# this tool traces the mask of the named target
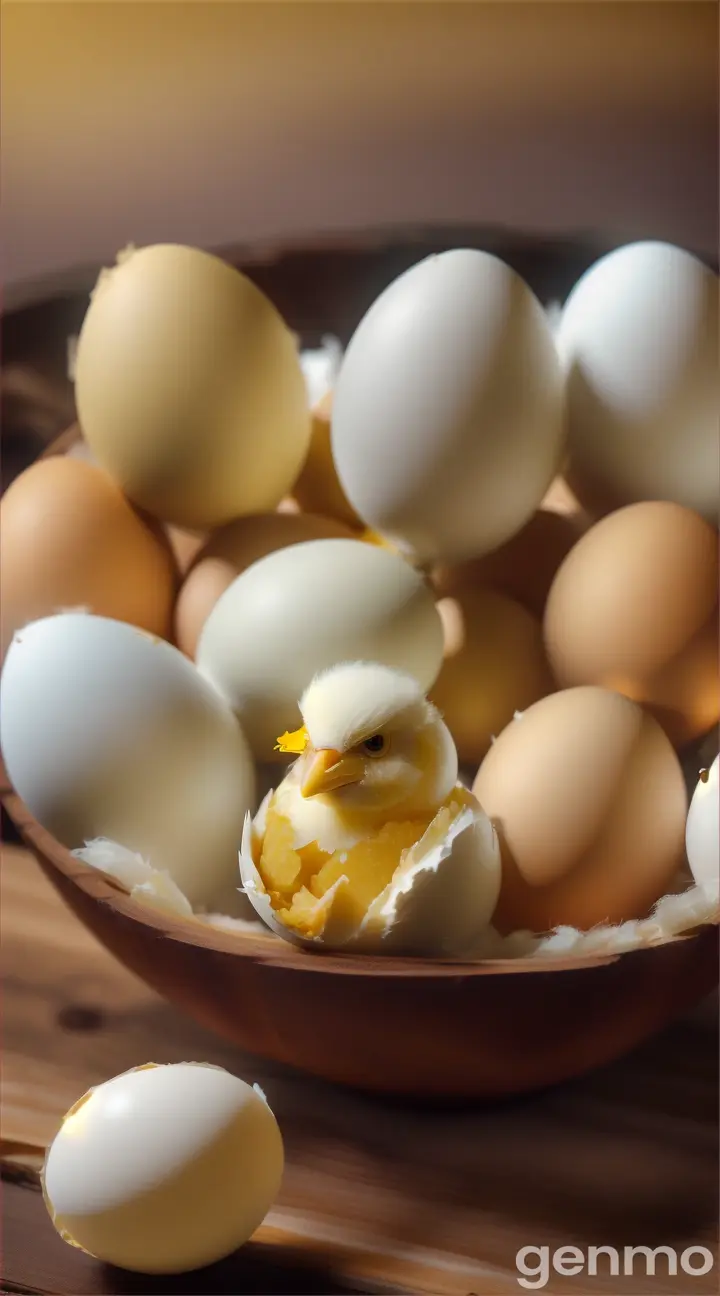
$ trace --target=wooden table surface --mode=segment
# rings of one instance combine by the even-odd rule
[[[633,1246],[708,1247],[717,1257],[718,1181],[717,1001],[712,1000],[629,1058],[582,1081],[520,1101],[473,1110],[422,1110],[338,1090],[240,1054],[167,1005],[106,953],[65,909],[29,854],[10,845],[3,854],[1,927],[4,992],[1,1125],[4,1191],[3,1291],[89,1296],[93,1293],[293,1293],[400,1292],[449,1296],[498,1296],[521,1291],[514,1257],[521,1247],[616,1246]],[[254,1241],[224,1264],[188,1277],[159,1280],[112,1271],[59,1241],[44,1210],[35,1172],[65,1110],[91,1085],[148,1060],[212,1060],[263,1086],[285,1134],[287,1166],[281,1197]],[[613,1276],[601,1257],[596,1274],[551,1275],[542,1290],[567,1296],[710,1293],[718,1290],[717,1267],[704,1277],[668,1276],[667,1260],[659,1255],[654,1278],[640,1256],[632,1275]]]

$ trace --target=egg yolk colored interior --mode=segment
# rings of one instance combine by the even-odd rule
[[[372,838],[360,842],[350,848],[329,853],[320,849],[315,842],[299,849],[295,849],[293,828],[289,820],[271,805],[268,809],[264,836],[256,864],[274,910],[285,925],[308,937],[321,936],[327,917],[327,907],[321,901],[341,878],[347,879],[334,898],[333,913],[345,924],[354,927],[360,924],[371,904],[390,882],[409,851],[427,831],[431,823],[439,827],[428,847],[438,845],[462,807],[462,798],[454,794],[434,817],[385,824]]]

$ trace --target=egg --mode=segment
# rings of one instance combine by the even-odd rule
[[[207,619],[198,644],[196,658],[199,670],[236,711],[257,760],[286,759],[273,755],[277,736],[299,725],[298,699],[318,671],[346,660],[370,660],[409,671],[426,689],[436,680],[443,653],[443,629],[432,592],[422,576],[394,552],[356,540],[327,539],[295,544],[267,555],[242,572],[223,593]]]
[[[500,854],[497,837],[486,815],[464,788],[458,785],[449,803],[440,809],[422,836],[406,845],[386,884],[372,854],[378,842],[362,842],[344,853],[346,870],[319,896],[303,885],[287,911],[279,909],[276,897],[267,889],[259,868],[273,795],[270,791],[254,820],[247,816],[240,855],[240,874],[244,893],[267,926],[286,940],[305,947],[358,953],[432,957],[460,955],[472,948],[484,933],[496,905],[500,888]],[[358,888],[365,893],[369,903],[358,905]],[[404,825],[388,825],[388,830],[398,832]],[[374,893],[367,888],[375,877]]]
[[[720,892],[720,795],[719,786],[720,756],[716,756],[709,770],[702,771],[691,801],[686,824],[686,853],[694,879],[708,895],[717,900]]]
[[[245,813],[254,803],[254,771],[241,726],[226,704],[175,647],[129,625],[96,616],[69,613],[38,620],[17,633],[8,651],[0,680],[0,742],[9,779],[37,821],[71,850],[97,838],[107,838],[144,857],[154,869],[167,872],[195,909],[212,903],[214,894],[233,882]]]
[[[479,250],[457,249],[426,258],[396,279],[375,301],[356,330],[343,357],[334,392],[331,436],[333,457],[343,492],[366,525],[409,549],[419,561],[457,560],[484,555],[504,543],[530,519],[558,470],[564,446],[563,395],[560,369],[552,333],[540,304],[522,279],[498,258]]]
[[[338,479],[332,453],[331,438],[332,392],[327,392],[312,410],[312,431],[308,455],[302,470],[293,488],[293,496],[303,510],[338,520],[353,530],[363,530],[363,522],[347,500]]]
[[[517,710],[521,710],[553,691],[555,686],[546,660],[540,621],[514,600],[491,589],[469,588],[457,592],[454,598],[442,599],[438,605],[445,629],[444,661],[439,675],[431,691],[431,699],[439,709],[453,736],[461,763],[477,766],[487,752],[492,740],[510,721]]]
[[[175,642],[189,657],[194,658],[199,638],[208,616],[222,594],[239,574],[265,555],[293,544],[317,539],[352,538],[352,532],[340,523],[321,517],[283,513],[270,513],[241,518],[214,532],[196,559],[181,588],[175,608]]]
[[[631,243],[604,256],[583,275],[564,306],[556,340],[566,379],[570,461],[567,480],[583,504],[592,512],[602,512],[643,500],[668,500],[693,509],[717,524],[720,482],[718,348],[718,276],[690,253],[668,243],[650,241]]]
[[[106,1263],[145,1274],[180,1274],[224,1259],[252,1236],[273,1204],[281,1187],[284,1165],[283,1141],[276,1119],[261,1092],[220,1067],[202,1063],[159,1065],[150,1063],[117,1076],[89,1090],[67,1113],[48,1151],[42,1173],[43,1196],[53,1224],[64,1240]]]
[[[682,745],[706,731],[720,716],[720,684],[718,666],[718,535],[698,514],[675,503],[656,501],[627,506],[599,521],[578,541],[558,571],[549,594],[544,620],[544,635],[551,668],[561,687],[593,684],[617,690],[651,710],[676,745]]]
[[[103,471],[80,461],[54,457],[34,463],[12,482],[0,503],[0,583],[2,590],[2,645],[3,655],[15,631],[31,621],[66,607],[80,607],[130,623],[166,638],[170,632],[176,577],[172,555],[160,530],[147,524]]]
[[[455,596],[459,591],[486,586],[508,595],[537,617],[542,617],[548,594],[558,568],[582,533],[582,526],[576,517],[542,508],[537,511],[526,525],[503,546],[482,558],[455,565],[438,565],[433,574],[434,583],[441,595]]]
[[[541,933],[563,924],[581,930],[643,917],[672,884],[683,854],[687,799],[682,769],[667,737],[652,716],[618,693],[595,687],[579,687],[558,692],[534,704],[505,727],[482,762],[472,790],[498,832],[502,857],[502,886],[492,924],[503,934],[520,929]]]
[[[190,529],[210,529],[243,514],[272,510],[289,491],[306,457],[310,435],[310,413],[305,383],[293,336],[270,301],[247,277],[219,259],[195,248],[158,244],[122,254],[114,268],[101,274],[79,335],[76,360],[76,399],[79,421],[91,451],[134,502],[162,520]]]

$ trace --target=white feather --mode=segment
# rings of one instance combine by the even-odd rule
[[[413,677],[403,672],[372,662],[345,662],[318,674],[305,691],[300,701],[300,709],[305,727],[314,748],[332,748],[343,751],[376,732],[398,723],[428,724],[439,718],[435,708],[425,700],[421,686]]]

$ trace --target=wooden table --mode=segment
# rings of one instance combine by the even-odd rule
[[[238,1053],[169,1007],[103,950],[66,910],[30,856],[12,845],[3,851],[1,924],[4,989],[2,1119],[4,1246],[2,1291],[88,1296],[92,1293],[295,1293],[401,1292],[451,1296],[498,1296],[521,1291],[514,1257],[521,1247],[616,1246],[635,1246],[708,1247],[716,1254],[718,1161],[717,1002],[713,1001],[620,1064],[552,1092],[483,1110],[420,1110],[339,1091]],[[147,1060],[207,1060],[219,1063],[263,1087],[284,1131],[288,1165],[280,1199],[254,1241],[222,1265],[185,1278],[149,1279],[108,1269],[61,1242],[48,1220],[37,1185],[37,1167],[64,1111],[91,1085]],[[641,1255],[632,1275],[611,1276],[606,1258],[598,1259],[597,1274],[553,1275],[541,1290],[572,1296],[718,1292],[717,1268],[704,1277],[668,1276],[667,1260],[659,1255],[656,1276],[647,1275]]]

